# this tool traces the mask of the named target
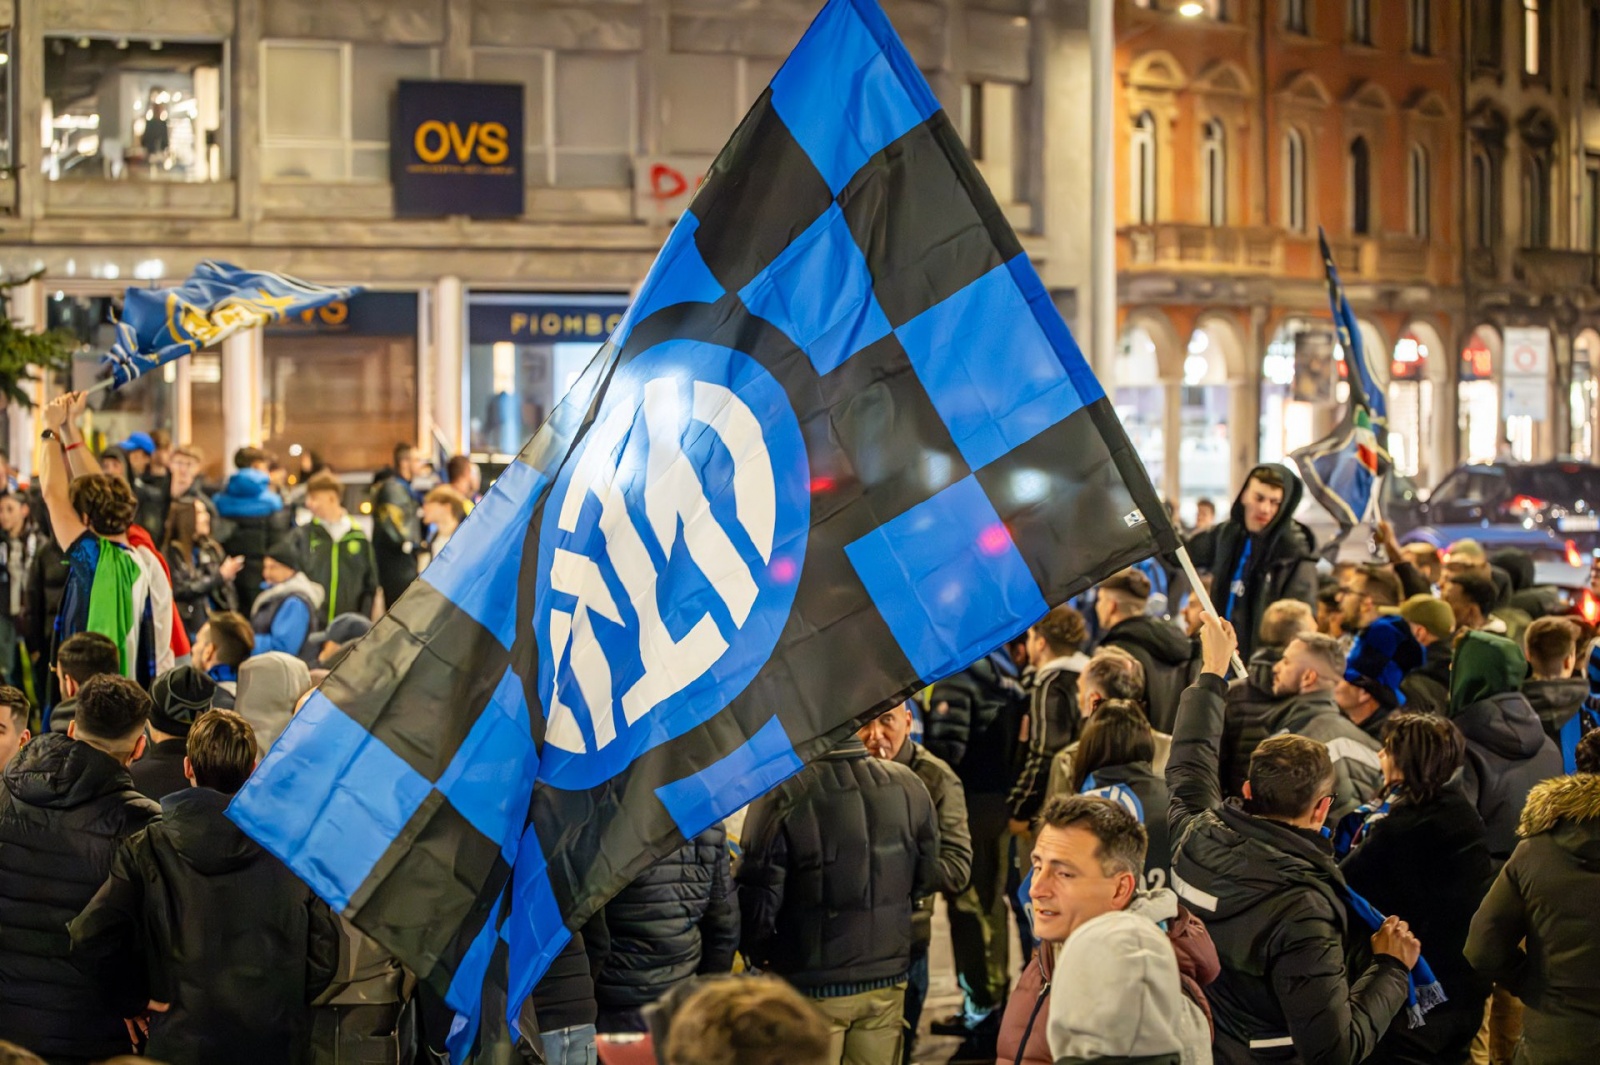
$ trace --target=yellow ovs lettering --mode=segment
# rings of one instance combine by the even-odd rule
[[[438,164],[453,154],[456,163],[466,164],[476,155],[478,161],[485,165],[501,165],[509,156],[508,132],[504,124],[496,122],[483,123],[471,122],[464,132],[457,123],[429,120],[419,124],[414,134],[414,150],[423,163]]]

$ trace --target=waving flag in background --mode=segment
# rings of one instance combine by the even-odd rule
[[[855,728],[931,681],[964,667],[1096,580],[1178,543],[1147,477],[1101,389],[947,118],[874,0],[830,0],[719,156],[612,337],[435,562],[311,698],[232,805],[232,817],[327,900],[441,991],[461,1018],[449,1041],[455,1060],[505,1060],[521,1003],[574,929],[646,866],[788,777]]]
[[[1359,326],[1347,300],[1324,232],[1319,228],[1319,237],[1333,318],[1347,369],[1349,396],[1344,417],[1330,434],[1290,455],[1300,469],[1309,494],[1338,520],[1340,532],[1322,549],[1331,559],[1354,526],[1368,519],[1380,480],[1390,469],[1390,457],[1384,447],[1387,428],[1386,397],[1370,371]]]
[[[334,287],[311,284],[285,275],[246,270],[224,263],[209,260],[201,262],[183,284],[173,289],[128,288],[114,346],[102,361],[111,371],[113,386],[120,388],[145,373],[175,359],[216,344],[237,333],[359,293],[360,287]]]

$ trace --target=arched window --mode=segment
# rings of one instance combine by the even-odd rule
[[[1227,223],[1227,168],[1225,130],[1220,119],[1211,119],[1203,128],[1202,155],[1203,197],[1207,225],[1222,226]]]
[[[1408,180],[1409,203],[1408,232],[1414,237],[1427,238],[1430,232],[1431,193],[1430,184],[1431,179],[1428,152],[1421,144],[1414,144],[1410,149]]]
[[[1284,217],[1286,228],[1295,233],[1304,233],[1307,228],[1306,203],[1307,199],[1306,180],[1306,151],[1305,140],[1299,130],[1291,128],[1285,133],[1283,164],[1284,196]]]
[[[1140,114],[1134,125],[1130,142],[1130,174],[1131,178],[1130,201],[1133,221],[1138,224],[1153,224],[1156,219],[1157,164],[1156,145],[1156,123],[1151,113],[1147,111]]]
[[[1479,150],[1473,153],[1471,173],[1475,246],[1482,248],[1492,248],[1495,243],[1495,233],[1496,207],[1498,194],[1493,161],[1487,152]]]
[[[1548,246],[1550,228],[1549,224],[1550,204],[1550,171],[1548,158],[1540,153],[1531,153],[1524,164],[1522,180],[1522,246],[1530,248],[1542,248]]]
[[[1350,231],[1357,236],[1370,234],[1371,220],[1371,170],[1370,149],[1364,137],[1357,136],[1352,142],[1349,149]]]

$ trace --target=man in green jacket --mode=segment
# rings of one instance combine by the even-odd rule
[[[326,591],[324,618],[312,628],[320,630],[340,614],[353,613],[370,619],[379,583],[373,545],[353,522],[342,501],[343,486],[334,475],[324,472],[312,477],[307,483],[305,505],[313,515],[312,521],[298,530],[307,576]]]

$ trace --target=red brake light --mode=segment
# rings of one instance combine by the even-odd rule
[[[1513,497],[1510,505],[1512,509],[1527,511],[1544,510],[1548,505],[1547,501],[1524,494]]]
[[[1583,564],[1582,556],[1573,540],[1569,539],[1565,541],[1565,556],[1568,565],[1577,568],[1581,567]]]

